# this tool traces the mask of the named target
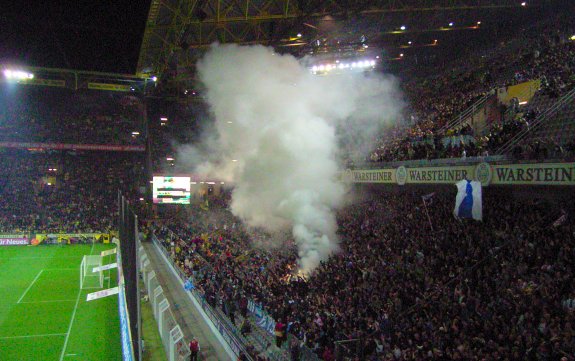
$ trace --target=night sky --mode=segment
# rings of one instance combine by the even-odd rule
[[[40,1],[24,0],[10,3],[2,7],[0,14],[0,62],[4,65],[23,65],[124,73],[135,73],[141,43],[150,2],[146,0],[87,1],[83,0],[71,1],[56,0]]]

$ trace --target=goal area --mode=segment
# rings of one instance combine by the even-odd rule
[[[93,268],[102,266],[102,257],[99,255],[85,255],[82,260],[80,271],[80,289],[87,289],[102,288],[103,286],[104,275],[102,271],[93,272]]]

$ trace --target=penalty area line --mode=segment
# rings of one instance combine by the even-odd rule
[[[71,354],[65,354],[67,346],[67,345],[71,331],[75,317],[82,292],[82,290],[80,287],[77,297],[72,316],[65,339],[64,345],[62,350],[61,355],[59,360],[62,361],[66,355],[73,355]],[[94,243],[92,243],[92,246],[90,251],[90,255],[92,255],[94,248]]]
[[[61,355],[59,360],[62,361],[64,358],[66,349],[70,334],[73,324],[75,316],[80,299],[82,289],[80,289],[78,293],[78,294],[73,312],[65,339],[64,345],[62,350]]]
[[[39,272],[31,283],[18,300],[17,303],[19,304],[33,285],[37,280],[41,274],[42,274],[44,270],[40,270]]]

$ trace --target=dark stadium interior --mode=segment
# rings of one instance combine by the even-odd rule
[[[145,242],[157,242],[186,277],[193,281],[196,291],[243,344],[238,360],[492,360],[575,361],[575,95],[575,1],[454,0],[340,1],[237,0],[153,1],[52,2],[40,6],[28,0],[0,14],[0,200],[0,234],[71,233],[109,233],[119,228],[118,192],[125,196]],[[389,182],[347,181],[346,196],[354,199],[334,210],[340,247],[309,274],[299,272],[300,249],[291,231],[273,235],[262,227],[249,227],[233,208],[233,182],[202,178],[178,157],[183,146],[201,144],[203,135],[215,127],[205,85],[199,79],[196,65],[214,42],[271,46],[275,52],[324,64],[369,56],[377,63],[365,71],[394,76],[406,105],[396,119],[369,137],[369,149],[356,149],[353,143],[343,144],[336,155],[341,178],[378,170],[394,172]],[[482,189],[483,221],[453,217],[457,189],[454,182],[418,180],[400,184],[400,169],[478,169],[483,163],[492,168]],[[153,203],[152,176],[192,176],[192,192],[190,205]],[[285,333],[282,338],[258,324],[255,307]],[[29,78],[13,80],[12,68],[30,72]]]

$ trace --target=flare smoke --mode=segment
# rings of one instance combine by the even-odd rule
[[[346,75],[321,77],[313,75],[292,56],[275,54],[272,49],[259,46],[218,45],[211,48],[198,64],[199,77],[205,88],[205,94],[215,120],[215,134],[206,135],[209,144],[199,148],[209,150],[212,158],[198,167],[196,171],[234,182],[231,211],[249,225],[261,227],[271,232],[290,228],[298,246],[299,264],[302,271],[310,272],[337,249],[335,210],[342,204],[345,191],[343,184],[337,180],[339,151],[342,143],[362,149],[384,123],[397,118],[400,107],[395,82],[380,76]],[[180,150],[179,159],[196,162],[197,149],[186,147]],[[219,160],[213,161],[214,153]]]

